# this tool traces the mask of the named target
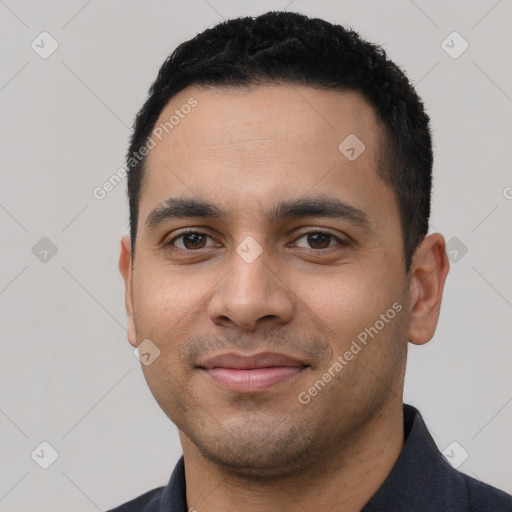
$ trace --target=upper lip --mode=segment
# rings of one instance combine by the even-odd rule
[[[239,369],[243,370],[274,367],[298,367],[309,366],[298,359],[281,353],[269,352],[261,352],[250,355],[243,355],[235,353],[224,353],[207,359],[198,364],[198,367],[207,369],[218,368]]]

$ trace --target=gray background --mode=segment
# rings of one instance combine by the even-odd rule
[[[453,259],[435,339],[424,347],[411,346],[404,399],[420,409],[441,451],[450,445],[448,456],[459,463],[465,451],[470,455],[458,469],[512,493],[511,471],[512,391],[511,373],[512,289],[511,258],[512,176],[510,162],[512,103],[510,1],[322,1],[264,1],[240,2],[224,0],[152,1],[45,1],[0,0],[1,58],[0,62],[1,150],[0,226],[2,239],[0,275],[1,346],[0,425],[0,512],[105,510],[157,486],[165,485],[181,452],[176,429],[159,408],[146,386],[140,366],[126,338],[123,281],[118,271],[119,239],[127,232],[128,220],[125,180],[100,201],[91,193],[122,166],[132,122],[164,58],[182,41],[225,18],[287,8],[350,26],[383,47],[413,80],[431,115],[435,147],[435,180],[431,228],[445,235]],[[470,45],[457,59],[447,54],[441,43],[456,30]],[[33,41],[47,51],[51,40],[40,41],[45,30],[58,42],[58,49],[45,60],[30,46]],[[47,470],[37,465],[52,455],[40,442],[47,441],[59,455]],[[459,36],[446,40],[453,55],[463,48]],[[47,237],[58,250],[53,256],[48,244]]]

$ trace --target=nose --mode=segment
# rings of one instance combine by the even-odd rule
[[[207,309],[209,318],[215,325],[227,327],[228,326],[250,331],[264,327],[280,326],[290,322],[296,309],[296,302],[293,291],[290,286],[276,270],[271,268],[264,251],[255,261],[247,262],[234,251],[231,268],[215,288]]]

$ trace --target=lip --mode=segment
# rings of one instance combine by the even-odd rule
[[[221,354],[210,358],[198,365],[199,369],[211,380],[222,387],[236,393],[248,393],[261,392],[279,384],[291,381],[299,374],[309,366],[295,358],[284,354],[268,352],[264,352],[247,356],[234,353]]]

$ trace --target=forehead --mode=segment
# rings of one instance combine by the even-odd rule
[[[160,115],[155,126],[163,129],[161,146],[166,146],[178,152],[185,151],[192,141],[197,145],[214,152],[217,146],[223,146],[223,152],[229,151],[228,145],[252,145],[256,148],[258,141],[286,145],[296,145],[298,141],[310,141],[305,150],[312,150],[312,141],[320,145],[319,150],[337,150],[339,142],[346,136],[353,133],[364,139],[370,153],[377,142],[379,125],[374,110],[359,92],[327,90],[295,85],[262,85],[245,87],[188,87],[172,98]],[[193,99],[198,104],[192,108],[186,107]],[[239,149],[233,146],[230,156]],[[156,150],[153,155],[160,153]]]
[[[381,130],[375,112],[360,93],[352,91],[334,91],[294,85],[225,88],[192,86],[183,90],[171,99],[156,122],[152,137],[155,145],[147,157],[145,179],[141,194],[139,220],[144,221],[152,207],[170,197],[184,196],[206,198],[226,208],[245,208],[251,203],[255,214],[259,208],[268,210],[277,197],[298,198],[310,192],[339,196],[355,205],[364,206],[366,192],[368,207],[378,208],[375,194],[382,196],[382,201],[393,201],[393,193],[377,174],[380,150]]]

